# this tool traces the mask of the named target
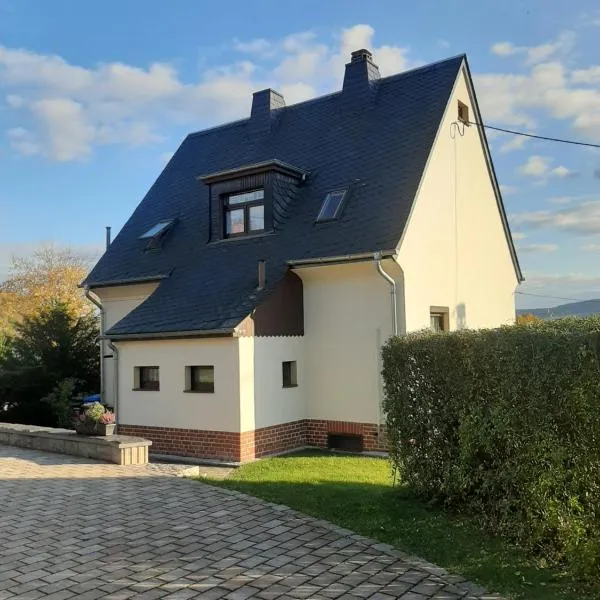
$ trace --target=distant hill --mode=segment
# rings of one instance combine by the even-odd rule
[[[570,303],[548,308],[524,309],[517,309],[517,315],[532,314],[543,319],[549,319],[570,316],[586,316],[596,314],[600,314],[600,299],[594,299],[585,301]]]

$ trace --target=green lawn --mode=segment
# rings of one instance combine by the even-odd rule
[[[520,550],[486,535],[470,519],[453,517],[412,497],[409,491],[401,486],[393,487],[389,463],[383,459],[313,452],[297,454],[263,460],[238,468],[224,481],[209,481],[210,484],[240,491],[273,502],[287,505],[305,513],[322,518],[370,537],[389,543],[406,552],[413,553],[508,597],[532,600],[587,599],[600,597],[599,589],[593,592],[580,589],[570,577],[527,558]]]

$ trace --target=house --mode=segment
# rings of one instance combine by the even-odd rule
[[[491,327],[515,321],[514,290],[522,278],[483,128],[467,61],[463,55],[382,79],[370,51],[358,50],[346,66],[342,91],[287,107],[282,96],[269,88],[253,95],[250,117],[188,136],[84,283],[89,296],[103,309],[103,398],[116,408],[119,432],[151,438],[154,452],[242,461],[307,445],[384,449],[380,347],[390,335],[425,328],[445,329]]]

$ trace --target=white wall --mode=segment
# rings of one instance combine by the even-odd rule
[[[206,339],[174,340],[123,341],[117,343],[119,350],[119,389],[118,422],[125,424],[223,431],[240,431],[240,388],[238,340],[234,338],[204,338]],[[199,393],[185,392],[185,367],[195,365],[215,365],[215,393]],[[160,391],[133,391],[135,366],[159,366]]]
[[[296,273],[302,278],[304,287],[305,335],[305,358],[302,381],[306,393],[307,418],[377,423],[381,390],[380,365],[380,347],[392,333],[390,286],[377,272],[373,261],[363,263],[332,265],[298,269]],[[385,260],[383,266],[397,281],[399,304],[399,322],[403,323],[402,299],[403,295],[402,274],[397,264],[390,260]]]
[[[471,119],[475,118],[472,100],[469,96],[465,78],[461,75],[451,98],[409,221],[398,254],[398,262],[404,271],[406,324],[407,331],[429,327],[430,305],[450,307],[450,328],[465,327],[473,328],[490,327],[513,322],[515,317],[514,294],[517,280],[483,152],[478,127],[464,127],[463,137],[457,131],[454,140],[451,135],[452,122],[456,120],[458,99],[468,105]]]
[[[107,287],[94,289],[93,293],[99,297],[103,306],[105,317],[105,329],[109,328],[137,307],[155,291],[159,284],[155,282],[149,283]],[[114,362],[112,358],[103,358],[104,400],[107,405],[114,405]],[[101,356],[107,356],[112,354],[105,341],[101,349]]]
[[[242,418],[242,425],[245,430],[264,427],[282,423],[291,422],[306,418],[306,411],[305,400],[309,375],[306,371],[304,356],[304,338],[300,336],[284,336],[280,337],[264,337],[246,338],[254,341],[254,404],[252,413]],[[283,361],[296,361],[298,387],[283,388],[282,365]],[[250,407],[242,405],[242,413]]]

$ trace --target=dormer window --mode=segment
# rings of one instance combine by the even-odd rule
[[[231,237],[264,231],[265,227],[264,218],[264,189],[255,190],[227,195],[224,200],[224,211],[225,237]]]

